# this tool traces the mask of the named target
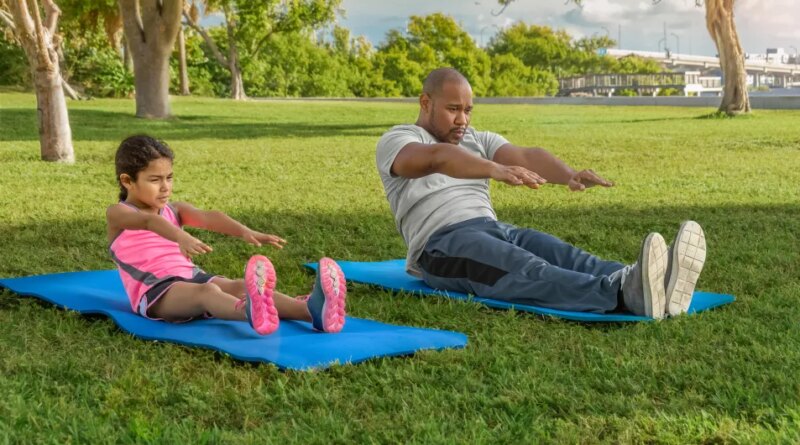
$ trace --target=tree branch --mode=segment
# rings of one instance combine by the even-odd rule
[[[17,37],[20,41],[25,40],[25,42],[31,42],[35,32],[34,25],[29,12],[27,2],[26,0],[13,0],[11,3],[11,9],[12,13],[15,18],[14,23],[23,29],[16,28],[17,33]]]
[[[494,16],[498,16],[502,14],[508,6],[510,3],[510,2],[504,4],[501,10],[496,13],[492,9],[491,14]]]
[[[36,40],[38,48],[37,52],[37,56],[41,65],[49,69],[53,69],[53,62],[50,58],[50,49],[46,39],[45,30],[41,18],[38,2],[35,0],[30,0],[33,4],[33,16],[36,33]]]
[[[13,31],[16,31],[16,25],[14,24],[13,17],[11,14],[3,10],[0,10],[0,20],[2,20],[6,25],[9,28]]]
[[[163,25],[165,34],[171,39],[175,38],[182,24],[180,19],[184,4],[184,0],[158,0],[158,8],[161,22]]]
[[[250,59],[254,59],[258,54],[262,48],[262,45],[277,31],[274,27],[272,30],[271,30],[258,42],[250,53]]]
[[[51,37],[55,35],[58,21],[61,14],[61,10],[58,7],[53,0],[43,0],[43,5],[45,9],[45,19],[46,23],[45,25]]]
[[[206,31],[205,29],[201,27],[197,21],[195,21],[184,9],[183,14],[188,24],[199,33],[211,50],[212,53],[218,62],[223,65],[227,67],[229,62],[221,52],[211,37]]]
[[[67,83],[66,80],[62,80],[62,87],[64,91],[67,96],[74,100],[81,100],[85,98],[82,96],[74,90],[74,88]]]

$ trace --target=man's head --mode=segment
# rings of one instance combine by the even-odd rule
[[[423,91],[419,98],[420,110],[417,125],[425,129],[441,142],[457,144],[461,141],[470,122],[473,105],[472,100],[472,92],[469,82],[460,72],[451,68],[440,68],[434,70],[428,75],[423,84]]]

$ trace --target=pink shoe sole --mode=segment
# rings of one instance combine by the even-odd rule
[[[319,263],[320,273],[320,281],[325,298],[325,302],[323,308],[323,331],[329,333],[339,333],[344,326],[346,313],[345,309],[346,295],[347,294],[346,283],[344,274],[338,264],[333,260],[327,257],[321,259]]]
[[[278,314],[273,301],[273,293],[276,283],[276,274],[273,266],[269,259],[261,255],[255,255],[250,258],[245,269],[245,285],[251,307],[250,308],[251,323],[256,332],[262,335],[273,333],[278,328],[279,322]]]

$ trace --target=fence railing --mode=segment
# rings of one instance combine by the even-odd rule
[[[674,87],[683,86],[687,84],[686,76],[682,73],[657,73],[655,74],[615,74],[578,76],[559,79],[559,86],[561,90],[583,90],[597,88],[631,88],[654,87],[663,87],[667,86]]]

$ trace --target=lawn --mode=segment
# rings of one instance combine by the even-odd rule
[[[591,168],[617,183],[615,187],[571,194],[564,187],[548,186],[538,191],[492,183],[492,197],[501,220],[543,230],[609,259],[631,262],[645,233],[658,230],[670,241],[682,219],[697,219],[705,229],[710,252],[699,288],[737,296],[734,304],[704,313],[655,323],[588,325],[481,307],[477,304],[391,293],[360,285],[350,285],[349,314],[391,323],[461,331],[469,336],[468,348],[339,366],[320,372],[282,372],[273,366],[241,363],[214,352],[134,339],[104,317],[87,317],[0,291],[0,443],[497,443],[800,443],[800,111],[757,111],[753,117],[734,119],[700,118],[713,110],[663,107],[477,105],[472,125],[497,131],[519,145],[544,146],[577,168]],[[272,257],[279,274],[278,288],[289,294],[306,293],[313,279],[300,265],[325,255],[340,259],[381,260],[405,256],[375,168],[374,151],[378,137],[393,124],[414,122],[417,108],[411,103],[174,99],[171,121],[137,120],[132,100],[96,100],[69,103],[77,162],[73,166],[40,162],[34,96],[7,92],[0,97],[0,277],[112,268],[106,247],[104,210],[117,196],[112,156],[121,138],[142,131],[166,140],[175,151],[175,199],[226,212],[254,228],[280,235],[290,242],[283,251],[249,246],[235,239],[199,231],[193,233],[216,249],[196,261],[207,270],[238,278],[248,256],[259,251]]]

